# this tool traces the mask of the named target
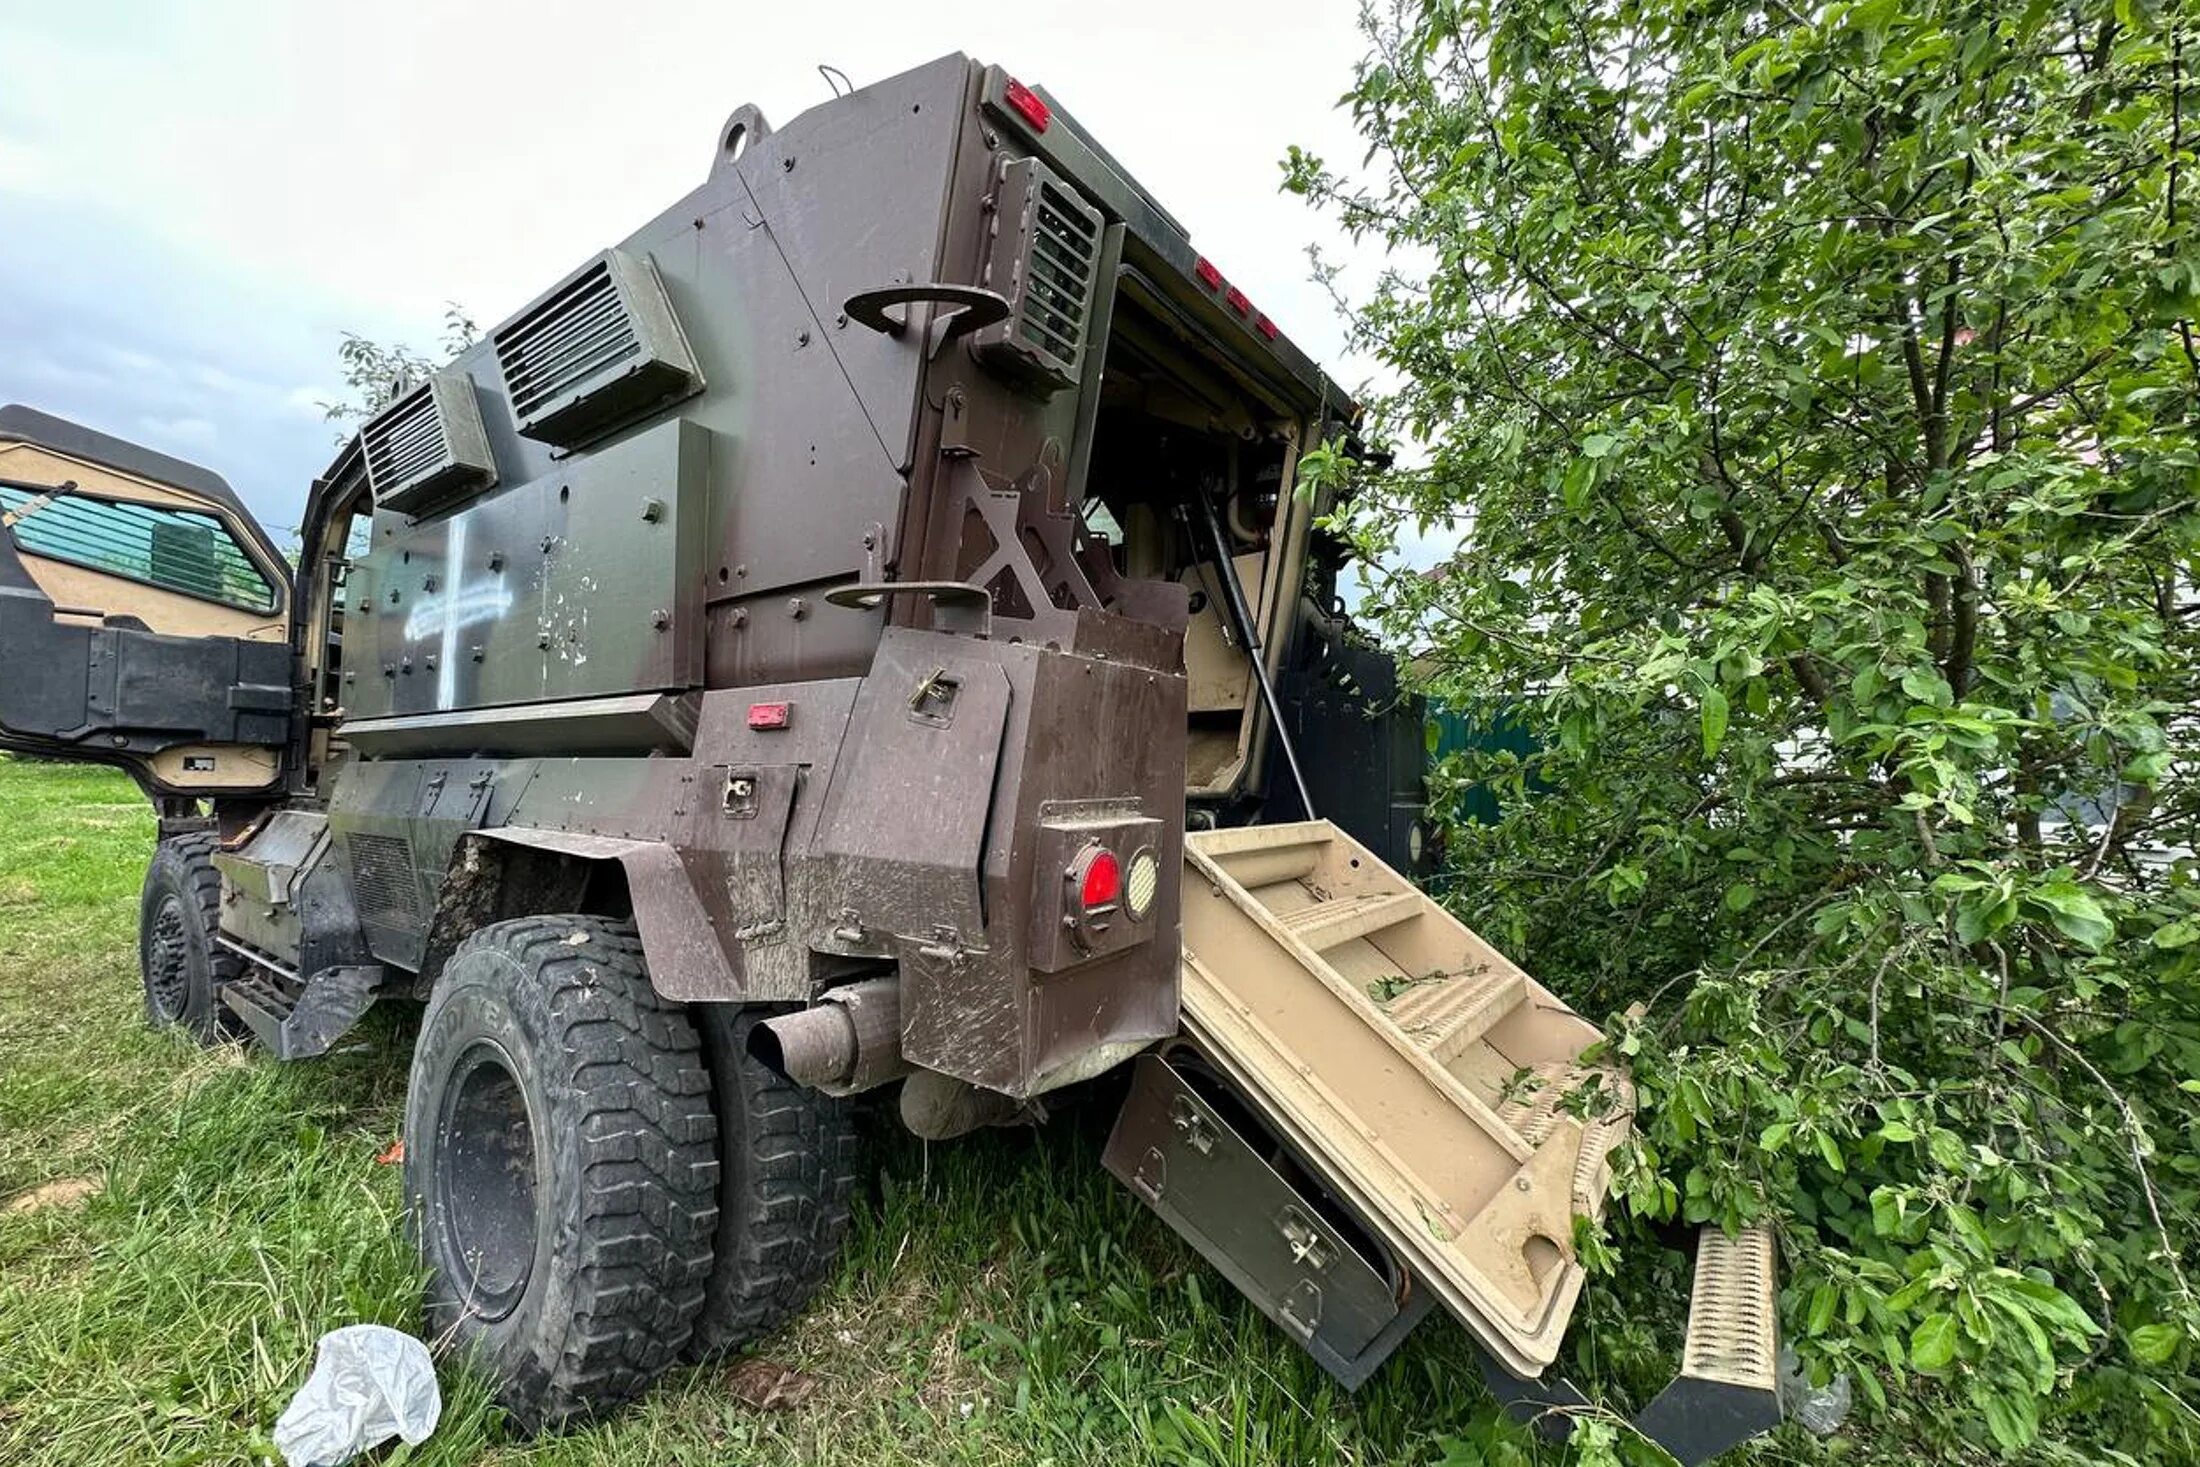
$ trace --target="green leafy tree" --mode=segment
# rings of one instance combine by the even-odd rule
[[[320,404],[326,419],[339,425],[341,438],[347,438],[360,424],[393,401],[402,390],[462,353],[478,339],[479,328],[469,314],[457,304],[446,302],[438,357],[432,357],[402,343],[384,344],[352,332],[344,332],[338,348],[339,366],[346,385],[346,394],[340,401]]]
[[[1783,1244],[1783,1330],[1815,1377],[1852,1376],[1869,1445],[1889,1459],[2192,1460],[2199,1456],[2200,888],[2197,884],[2200,508],[2200,250],[2192,227],[2200,16],[2167,0],[1865,0],[1808,7],[1716,0],[1409,0],[1367,18],[1371,50],[1347,99],[1371,148],[1356,170],[1294,152],[1287,178],[1394,262],[1354,315],[1359,344],[1397,374],[1369,424],[1407,467],[1366,475],[1343,529],[1376,567],[1407,537],[1446,527],[1460,546],[1433,574],[1375,573],[1370,610],[1451,706],[1531,727],[1533,751],[1448,760],[1438,808],[1471,783],[1498,792],[1503,819],[1452,831],[1458,905],[1580,1005],[1611,1014],[1642,1091],[1638,1141],[1619,1169],[1620,1272],[1589,1311],[1604,1388],[1624,1398],[1670,1370],[1676,1271],[1659,1224],[1772,1218]]]

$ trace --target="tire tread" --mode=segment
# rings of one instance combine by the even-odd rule
[[[793,1082],[747,1054],[747,1032],[769,1012],[743,1009],[698,1011],[718,1090],[723,1160],[718,1253],[705,1310],[697,1323],[693,1353],[700,1357],[726,1353],[764,1337],[802,1309],[832,1274],[847,1232],[861,1149],[852,1104]],[[735,1165],[735,1146],[746,1165]]]
[[[540,1059],[559,1058],[565,1073],[543,1077],[566,1095],[545,1122],[573,1129],[581,1191],[578,1229],[570,1241],[572,1289],[561,1320],[544,1317],[546,1370],[536,1365],[498,1381],[497,1399],[525,1431],[553,1430],[603,1413],[637,1396],[677,1359],[690,1339],[711,1273],[718,1181],[711,1082],[694,1029],[679,1006],[659,997],[649,983],[642,947],[630,922],[567,914],[492,923],[467,937],[452,956],[493,950],[515,964],[519,982],[534,987],[549,1025]],[[441,1334],[458,1321],[458,1302],[430,1293],[430,1328]]]

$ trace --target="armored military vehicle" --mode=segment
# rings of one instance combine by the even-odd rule
[[[0,410],[0,746],[128,769],[161,816],[140,914],[147,1013],[208,1042],[246,1033],[284,1059],[322,1054],[376,1001],[424,1000],[405,1118],[404,1181],[429,1283],[428,1330],[471,1351],[523,1427],[552,1427],[629,1399],[681,1356],[737,1348],[798,1309],[831,1268],[857,1166],[851,1097],[875,1092],[932,1139],[1031,1115],[1039,1098],[1130,1066],[1106,1164],[1341,1381],[1357,1385],[1437,1306],[1473,1333],[1506,1400],[1560,1418],[1580,1401],[1550,1369],[1582,1282],[1574,1221],[1597,1212],[1632,1103],[1625,1073],[1585,1055],[1599,1031],[1418,892],[1421,730],[1384,660],[1347,636],[1321,497],[1294,492],[1303,453],[1349,437],[1355,406],[1047,92],[957,54],[825,103],[778,130],[745,106],[713,138],[699,187],[568,275],[367,422],[310,491],[294,570],[216,475],[23,408]],[[1714,1235],[1702,1242],[1689,1358],[1644,1424],[1699,1457],[1773,1419],[1770,1244]]]

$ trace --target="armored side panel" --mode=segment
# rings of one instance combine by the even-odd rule
[[[347,632],[347,713],[361,720],[640,692],[675,692],[699,684],[702,674],[703,569],[711,483],[712,434],[691,420],[669,418],[541,477],[497,488],[444,515],[418,520],[378,511],[373,552],[353,574],[355,610]],[[471,748],[474,739],[463,722],[451,725],[445,748]]]
[[[330,800],[328,825],[353,893],[366,946],[376,959],[403,969],[419,971],[427,954],[431,919],[460,837],[470,830],[503,823],[532,772],[528,765],[483,759],[427,761],[361,761],[344,766]]]
[[[420,720],[382,733],[380,752],[462,752],[474,746],[466,723],[429,714],[863,673],[885,614],[826,604],[824,590],[893,568],[926,356],[911,344],[852,326],[839,304],[864,289],[941,277],[941,238],[974,72],[953,56],[808,113],[777,133],[753,119],[715,159],[706,184],[618,245],[588,261],[371,424],[363,441],[377,503],[371,549],[354,572],[343,708],[352,721]]]

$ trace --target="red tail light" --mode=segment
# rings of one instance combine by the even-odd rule
[[[1252,308],[1250,300],[1242,291],[1232,286],[1225,294],[1225,303],[1232,311],[1241,316],[1249,314]]]
[[[1121,866],[1114,854],[1102,848],[1092,851],[1085,859],[1079,885],[1079,905],[1088,912],[1115,904],[1120,898],[1122,886]]]
[[[1019,81],[1010,78],[1005,84],[1003,98],[1007,106],[1020,115],[1035,133],[1045,133],[1051,121],[1051,109],[1045,101]]]
[[[1218,267],[1204,257],[1198,257],[1195,266],[1195,275],[1204,286],[1211,290],[1221,288],[1224,278]]]

